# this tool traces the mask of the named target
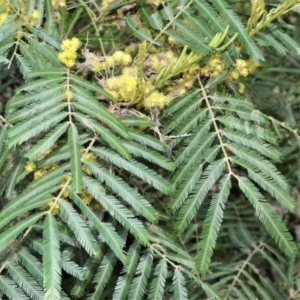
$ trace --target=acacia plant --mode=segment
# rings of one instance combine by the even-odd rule
[[[278,169],[282,158],[278,145],[280,141],[275,128],[296,133],[292,128],[260,110],[258,103],[269,99],[250,99],[244,81],[264,69],[266,48],[283,53],[300,54],[300,46],[292,39],[289,15],[297,16],[300,0],[290,0],[268,3],[263,0],[243,1],[209,0],[129,0],[77,1],[55,0],[0,0],[0,61],[1,65],[0,174],[1,209],[0,214],[0,299],[44,299],[48,300],[75,299],[287,299],[294,284],[294,258],[298,250],[284,221],[296,210],[296,202],[290,193],[290,185]],[[272,270],[272,276],[266,276],[266,270]]]

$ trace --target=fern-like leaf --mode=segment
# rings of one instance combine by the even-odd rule
[[[82,179],[81,162],[81,158],[79,146],[79,139],[78,132],[76,126],[72,123],[69,128],[68,131],[68,141],[71,158],[71,186],[72,190],[78,193],[82,193]]]
[[[128,298],[130,299],[134,299],[139,300],[143,297],[151,270],[153,259],[153,254],[152,250],[150,250],[145,254],[141,257],[135,273],[135,277],[133,280],[129,294]]]
[[[152,299],[162,300],[163,298],[165,287],[166,279],[168,270],[167,269],[167,263],[165,259],[161,259],[159,263],[157,265],[154,271],[154,276],[155,276],[152,280],[148,297],[149,300]]]
[[[210,207],[208,211],[204,222],[201,236],[201,240],[198,245],[199,250],[197,254],[196,263],[198,269],[202,275],[205,274],[209,267],[210,262],[212,255],[216,242],[223,218],[223,214],[224,207],[229,195],[231,186],[231,179],[229,175],[227,175],[221,180],[219,189],[219,193],[215,195],[211,201]]]
[[[85,223],[78,214],[72,206],[72,205],[67,202],[63,200],[60,200],[60,210],[62,215],[78,241],[91,256],[95,255],[99,250],[97,246],[97,243],[94,237],[89,229]]]
[[[69,126],[69,124],[67,123],[62,123],[49,132],[48,134],[29,150],[25,155],[29,160],[34,161],[36,160],[44,154],[50,147],[54,145],[59,138],[64,134]]]
[[[12,278],[14,278],[14,282],[15,280],[19,286],[29,295],[30,299],[37,300],[43,299],[44,295],[42,289],[36,281],[32,279],[32,278],[22,267],[17,264],[12,263],[8,263],[7,269]]]
[[[37,213],[19,222],[12,227],[9,228],[3,231],[0,235],[0,252],[4,250],[7,246],[19,236],[24,230],[33,225],[45,214],[43,213]]]
[[[0,288],[8,298],[12,300],[19,299],[29,300],[25,293],[23,293],[21,289],[10,279],[8,277],[0,276]]]
[[[43,243],[43,264],[44,280],[43,284],[45,293],[45,300],[61,299],[61,278],[62,274],[61,265],[61,256],[58,235],[58,229],[57,222],[52,214],[48,214],[44,222]]]
[[[21,263],[37,282],[42,286],[43,282],[43,271],[41,262],[33,255],[30,252],[27,247],[22,247],[18,253],[17,252],[18,259]]]
[[[118,300],[125,299],[128,295],[133,278],[133,276],[137,266],[139,258],[141,246],[140,245],[136,240],[130,247],[128,252],[128,256],[130,259],[128,263],[129,264],[124,265],[124,266],[121,272],[121,276],[119,276],[114,292],[113,296],[113,300]]]
[[[88,168],[99,180],[103,181],[117,194],[127,202],[139,213],[146,218],[149,222],[156,222],[157,220],[156,212],[149,202],[145,199],[132,188],[125,182],[120,178],[110,173],[104,168],[95,163],[90,162],[88,161],[83,162]]]
[[[116,257],[113,252],[108,252],[104,257],[94,278],[94,279],[93,283],[95,283],[95,291],[88,298],[88,300],[95,300],[100,299],[100,297],[110,277],[116,263]]]
[[[81,200],[79,196],[73,193],[71,193],[71,198],[85,215],[94,225],[103,239],[108,245],[119,259],[125,264],[127,261],[127,259],[125,255],[122,250],[122,243],[123,243],[121,238],[117,233],[114,227],[110,223],[102,222],[94,212]]]
[[[188,293],[185,284],[185,279],[180,269],[176,268],[175,268],[173,277],[173,281],[174,299],[177,299],[188,300]]]
[[[267,203],[261,194],[257,189],[251,182],[250,180],[245,177],[238,177],[239,185],[241,189],[245,194],[254,208],[259,218],[266,227],[266,228],[272,237],[283,251],[290,257],[295,256],[298,252],[298,250],[294,243],[291,235],[274,210],[271,205]]]
[[[191,221],[197,212],[197,211],[205,197],[207,193],[211,188],[214,183],[219,179],[225,166],[225,162],[222,160],[218,160],[208,166],[203,175],[204,179],[200,180],[190,198],[189,197],[180,210],[175,224],[177,232],[183,232],[187,226]]]

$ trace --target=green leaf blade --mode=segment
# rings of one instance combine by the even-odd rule
[[[76,126],[72,123],[69,128],[68,131],[68,143],[71,156],[71,185],[72,191],[79,193],[83,192],[82,191],[82,178],[81,161],[81,157],[79,145],[79,139],[78,132]]]
[[[205,275],[208,269],[216,242],[223,218],[223,212],[225,204],[229,196],[231,185],[230,175],[226,175],[220,182],[219,193],[214,195],[212,200],[204,222],[202,231],[201,235],[201,239],[198,245],[198,251],[196,259],[196,265],[201,275]]]
[[[44,279],[43,283],[45,294],[45,300],[61,299],[61,282],[62,278],[61,261],[61,257],[59,241],[58,234],[58,227],[55,218],[52,214],[48,214],[48,215],[44,222],[43,239],[43,265]]]

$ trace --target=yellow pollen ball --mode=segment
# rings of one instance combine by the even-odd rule
[[[45,170],[38,170],[34,172],[34,180],[36,180],[40,178],[45,174],[46,174],[47,171]]]
[[[0,13],[0,27],[2,25],[4,21],[8,18],[8,13],[7,13],[3,12],[5,13]]]
[[[77,53],[68,51],[66,52],[60,52],[58,55],[58,59],[67,66],[69,67],[73,67],[75,64],[76,54]]]
[[[26,171],[31,172],[33,172],[36,168],[36,166],[34,162],[28,161],[25,166]]]
[[[40,16],[40,14],[38,10],[34,10],[32,14],[31,18],[34,19],[34,20],[39,18]]]
[[[60,208],[59,204],[54,202],[55,201],[51,201],[47,204],[49,211],[51,208],[51,214],[55,215],[59,212]]]
[[[95,161],[96,160],[96,156],[92,153],[88,153],[83,155],[83,159],[87,160],[88,161]]]
[[[115,61],[113,57],[111,56],[109,56],[105,58],[105,62],[108,67],[111,67],[115,65]]]
[[[162,108],[167,102],[167,96],[166,96],[162,93],[155,91],[150,95],[143,101],[143,105],[145,108],[158,107]]]
[[[85,189],[83,189],[83,193],[80,194],[81,200],[87,205],[88,205],[92,202],[93,198],[92,194],[91,194]]]

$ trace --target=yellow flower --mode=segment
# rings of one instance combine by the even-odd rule
[[[94,209],[96,210],[100,210],[101,206],[102,207],[100,203],[99,202],[94,200],[92,203]]]
[[[66,89],[65,94],[63,101],[72,101],[74,96],[72,91],[71,90],[67,90]]]
[[[169,36],[167,40],[168,40],[168,43],[172,45],[176,44],[176,40],[173,38]]]
[[[73,67],[75,64],[76,57],[77,57],[75,52],[67,51],[63,52],[60,52],[58,55],[58,59],[68,67]]]
[[[237,80],[239,77],[239,72],[237,70],[233,70],[227,75],[227,79],[230,80]]]
[[[157,71],[158,72],[162,66],[162,65],[159,60],[158,57],[153,55],[150,59],[150,64],[153,70]]]
[[[38,10],[34,10],[32,14],[31,18],[34,19],[34,20],[39,18],[40,16],[40,14]]]
[[[110,89],[105,89],[105,91],[109,93],[113,98],[117,100],[119,95],[118,92],[109,90]]]
[[[105,57],[105,62],[107,66],[107,67],[111,67],[115,65],[115,61],[113,57],[112,56],[109,56]]]
[[[59,11],[55,11],[54,14],[55,17],[57,22],[61,19],[61,15]]]
[[[74,37],[71,39],[69,39],[63,40],[61,46],[62,50],[67,51],[71,51],[76,52],[80,45],[80,42],[78,38]]]
[[[96,157],[93,153],[89,152],[89,153],[83,155],[83,159],[89,161],[96,161]]]
[[[60,0],[62,1],[59,1],[58,5],[61,7],[65,7],[66,5],[66,1],[64,0]]]
[[[188,71],[189,74],[191,75],[195,75],[199,72],[200,68],[198,64],[193,64],[195,65],[192,65]]]
[[[137,77],[138,71],[137,72],[137,67],[125,67],[124,69],[123,67],[122,73],[123,75],[127,75],[135,77]]]
[[[206,64],[205,66],[200,69],[200,73],[205,76],[208,77],[214,77],[216,76],[223,71],[226,67],[225,63],[222,61],[221,57],[217,54],[216,54],[211,57],[211,58]]]
[[[89,205],[93,199],[93,196],[84,188],[82,193],[80,195],[81,200],[87,205]]]
[[[119,81],[119,77],[115,76],[112,77],[107,79],[106,82],[107,87],[111,90],[116,89],[119,84],[118,85]]]
[[[40,169],[40,170],[35,171],[34,174],[34,180],[36,180],[40,178],[44,175],[46,174],[47,170]]]
[[[132,63],[132,57],[128,54],[123,51],[117,51],[113,53],[112,57],[115,63],[121,65],[126,66]]]
[[[115,76],[107,79],[106,82],[108,92],[112,94],[115,98],[121,101],[124,101],[129,102],[133,100],[134,100],[137,87],[137,78],[134,76],[130,75],[126,73],[116,77]]]
[[[132,63],[132,58],[129,54],[125,53],[124,54],[122,62],[122,65],[126,66]]]
[[[157,91],[155,91],[150,95],[143,101],[143,105],[145,108],[160,107],[160,108],[164,107],[167,103],[168,98],[164,94]]]
[[[175,54],[171,51],[167,51],[165,54],[165,57],[169,60],[171,60],[175,58],[174,55]]]
[[[49,210],[51,210],[51,214],[54,215],[55,215],[59,212],[60,208],[59,204],[54,202],[55,201],[50,201],[47,205]]]
[[[26,165],[25,166],[26,171],[31,172],[33,172],[36,168],[36,167],[35,163],[31,161],[27,161]]]
[[[58,163],[56,162],[51,162],[53,163],[46,164],[40,168],[44,169],[42,170],[50,170],[55,169],[58,165]]]
[[[91,63],[92,71],[95,72],[99,72],[105,69],[106,68],[106,64],[103,62],[93,62]]]
[[[77,57],[77,56],[76,52],[80,45],[80,42],[78,38],[73,37],[72,39],[67,39],[62,41],[61,47],[63,51],[58,54],[58,59],[67,66],[69,67],[73,67],[75,65],[75,61]]]
[[[254,72],[260,65],[252,60],[253,59],[249,59],[247,62],[247,66],[250,74],[251,73]]]
[[[87,174],[90,175],[93,173],[85,166],[82,166],[82,171]]]
[[[240,75],[245,77],[249,74],[249,70],[247,64],[247,62],[246,61],[241,59],[237,59],[235,64],[235,68],[238,72]]]
[[[162,68],[169,66],[171,64],[175,63],[176,59],[176,58],[173,52],[172,51],[168,51],[166,52],[161,52],[150,56],[148,62],[150,66],[155,72],[159,72]]]
[[[66,0],[52,0],[52,4],[55,9],[57,9],[59,7],[65,7],[66,5]]]
[[[245,89],[245,85],[243,83],[239,83],[239,87],[238,91],[240,94],[244,94]]]
[[[62,197],[66,199],[67,198],[69,197],[69,193],[68,189],[64,189],[63,194],[62,192]]]
[[[3,13],[0,13],[0,27],[7,18],[8,16],[8,13],[5,12],[1,12]]]

